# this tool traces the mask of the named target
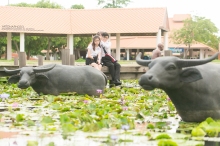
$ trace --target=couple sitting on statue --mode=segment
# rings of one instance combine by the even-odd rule
[[[90,43],[87,49],[88,49],[86,56],[86,65],[90,65],[97,69],[101,71],[102,65],[107,66],[109,70],[110,74],[112,78],[110,84],[121,85],[120,78],[120,69],[121,65],[110,55],[111,53],[111,43],[109,39],[109,34],[106,32],[98,32],[93,38],[93,39],[92,43]]]

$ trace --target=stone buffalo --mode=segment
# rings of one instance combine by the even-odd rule
[[[136,61],[139,65],[148,66],[148,71],[140,77],[139,81],[139,85],[146,90],[152,90],[156,88],[159,88],[165,91],[175,106],[179,115],[180,115],[183,121],[190,122],[200,122],[204,120],[208,117],[211,117],[215,119],[220,119],[220,65],[212,63],[207,63],[213,60],[218,56],[218,53],[209,58],[205,59],[180,59],[174,56],[160,57],[153,60],[142,60],[140,57],[141,53],[136,56]]]
[[[78,94],[99,95],[104,89],[107,83],[107,79],[105,75],[100,71],[90,66],[72,66],[64,65],[48,64],[50,65],[46,65],[37,67],[24,67],[14,70],[8,70],[4,68],[5,72],[12,75],[7,82],[12,83],[17,83],[18,81],[18,87],[22,89],[28,88],[30,85],[38,94],[43,93],[41,94],[46,94],[57,95],[61,93],[73,92],[77,92]]]

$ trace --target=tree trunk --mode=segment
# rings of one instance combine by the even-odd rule
[[[52,38],[48,37],[48,46],[46,56],[46,60],[50,60],[49,51],[50,51],[51,43],[51,39]]]
[[[16,48],[18,55],[20,51],[20,50],[16,41],[14,39],[13,42]]]
[[[80,50],[78,49],[77,48],[74,52],[75,56],[75,60],[79,59],[80,57]]]
[[[77,54],[78,52],[78,59],[82,57],[80,55],[80,50],[78,50]]]
[[[27,52],[27,60],[30,60],[30,49],[28,49]]]
[[[190,49],[190,44],[188,44],[188,50],[187,48],[185,52],[184,50],[184,54],[183,58],[186,59],[187,59],[187,55]]]

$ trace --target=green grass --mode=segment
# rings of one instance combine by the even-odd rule
[[[14,65],[14,60],[10,60],[0,59],[0,65]],[[124,60],[120,60],[122,61],[117,61],[121,64],[136,64],[136,61],[134,60],[128,60],[130,61]],[[38,60],[28,60],[27,59],[26,64],[31,65],[36,65],[38,64]],[[43,60],[43,61],[45,64],[48,63],[46,64],[51,63],[60,63],[60,65],[62,61],[60,60],[52,60],[54,61],[47,60]],[[85,59],[79,58],[81,59],[79,59],[74,62],[82,64],[85,63]]]
[[[216,60],[218,59],[211,61],[215,63],[220,63],[220,60]]]
[[[14,65],[14,60],[10,60],[0,59],[0,65]],[[124,60],[119,60],[121,61],[117,61],[121,64],[129,64],[133,65],[131,64],[136,64],[136,61],[134,60],[128,60],[130,61]],[[27,60],[26,64],[27,63],[29,65],[34,65],[38,63],[38,61],[36,60]],[[48,63],[60,63],[63,61],[59,60],[56,60],[52,61],[48,60],[44,60],[43,62]],[[80,63],[84,63],[85,61],[86,60],[81,58],[77,60],[74,62]],[[220,60],[216,60],[218,59],[211,61],[214,63],[220,63]]]

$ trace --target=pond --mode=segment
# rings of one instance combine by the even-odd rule
[[[162,90],[156,89],[152,91],[145,91],[138,85],[137,80],[123,80],[123,86],[110,88],[106,88],[105,92],[98,97],[83,95],[78,95],[75,93],[68,93],[57,96],[47,95],[43,95],[39,96],[30,88],[23,90],[19,89],[15,84],[10,85],[5,83],[1,83],[0,94],[0,146],[82,146],[100,146],[123,145],[129,146],[142,145],[168,145],[173,146],[177,145],[188,146],[200,146],[205,145],[206,140],[211,138],[206,136],[208,132],[202,134],[198,128],[200,123],[187,123],[182,121],[178,115],[174,106],[167,95]],[[211,140],[212,141],[219,141],[216,135]],[[219,132],[217,128],[215,134]],[[194,128],[194,134],[191,133]]]

